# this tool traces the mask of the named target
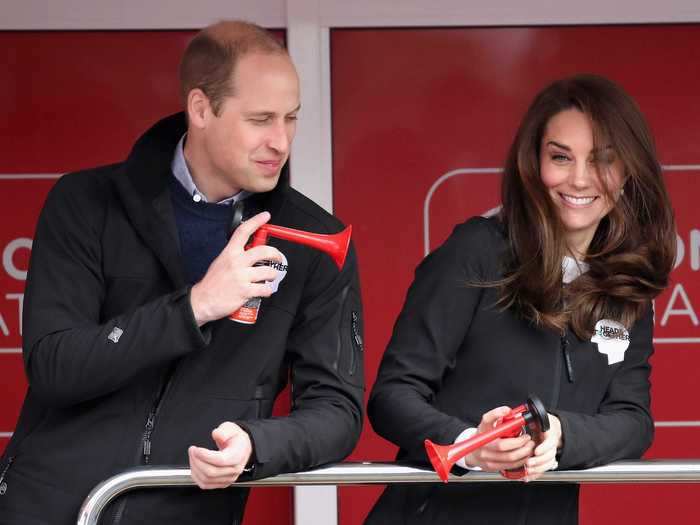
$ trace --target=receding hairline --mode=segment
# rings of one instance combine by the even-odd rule
[[[182,101],[186,105],[189,92],[196,88],[202,89],[212,102],[217,112],[224,97],[232,95],[235,88],[233,81],[238,63],[241,58],[253,54],[276,55],[291,59],[283,43],[266,29],[249,22],[238,20],[223,20],[204,28],[195,35],[186,48],[180,63],[180,92]]]
[[[218,44],[224,47],[235,46],[239,49],[240,53],[239,57],[254,52],[289,55],[283,43],[267,30],[259,26],[248,22],[236,20],[224,20],[203,28],[199,34],[205,37],[210,38]]]

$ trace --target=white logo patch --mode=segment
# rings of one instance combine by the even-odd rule
[[[274,294],[277,291],[280,283],[286,276],[288,268],[288,261],[283,253],[282,255],[283,259],[282,263],[268,261],[267,260],[265,264],[274,268],[277,270],[277,275],[274,280],[269,282]]]
[[[591,339],[591,342],[596,343],[598,347],[598,351],[606,355],[608,359],[608,364],[611,365],[620,362],[624,359],[624,354],[628,347],[630,342],[629,334],[626,328],[620,323],[616,321],[603,319],[596,322],[594,334]]]
[[[116,344],[119,340],[122,334],[123,334],[123,330],[120,328],[115,326],[112,331],[111,331],[107,337],[108,340]]]

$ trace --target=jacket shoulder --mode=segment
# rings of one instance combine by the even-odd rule
[[[336,217],[327,211],[310,199],[298,191],[290,187],[285,201],[285,213],[288,219],[294,223],[296,228],[309,230],[321,233],[336,233],[344,228],[344,224]]]
[[[499,278],[507,252],[507,245],[502,225],[497,218],[489,217],[473,217],[455,226],[452,232],[445,242],[428,256],[424,261],[433,261],[433,264],[452,266],[456,265],[461,268],[474,278],[489,280],[495,280]]]
[[[73,172],[66,173],[60,177],[50,192],[50,196],[73,200],[85,198],[93,198],[107,191],[111,183],[112,178],[121,170],[123,164],[119,163]]]
[[[80,224],[91,229],[97,229],[105,215],[113,192],[112,178],[119,172],[121,164],[116,164],[69,173],[60,177],[48,193],[43,208],[39,224],[56,221],[64,226],[71,224]]]

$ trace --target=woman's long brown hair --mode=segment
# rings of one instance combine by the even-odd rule
[[[561,331],[568,326],[581,338],[589,338],[598,319],[614,319],[629,327],[640,317],[651,300],[667,286],[676,251],[676,237],[673,213],[649,128],[635,101],[612,81],[593,75],[579,75],[552,83],[537,95],[521,123],[506,160],[502,184],[502,208],[500,218],[506,230],[510,251],[504,279],[498,283],[501,288],[500,305],[506,308],[515,307],[521,315],[538,325]],[[611,146],[624,165],[624,190],[609,213],[599,224],[585,257],[590,269],[563,289],[562,284],[562,258],[570,252],[566,245],[558,212],[540,177],[540,147],[545,128],[552,117],[566,109],[577,109],[590,118],[593,130],[594,148]]]

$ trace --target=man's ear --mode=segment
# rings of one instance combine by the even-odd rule
[[[209,98],[206,95],[200,88],[194,88],[188,93],[186,110],[187,110],[189,124],[197,128],[203,128],[206,124],[208,118],[212,112]]]

